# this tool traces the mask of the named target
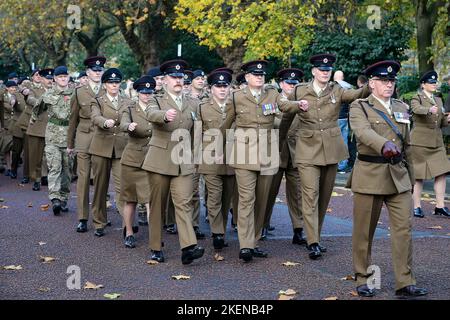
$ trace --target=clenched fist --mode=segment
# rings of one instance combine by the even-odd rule
[[[303,111],[304,112],[306,112],[308,110],[309,106],[309,104],[307,100],[300,100],[299,103],[299,109]]]
[[[172,122],[175,118],[177,114],[177,111],[174,109],[169,109],[165,114],[165,120],[168,122]]]
[[[397,146],[393,142],[389,141],[387,141],[384,145],[382,149],[382,151],[383,157],[387,158],[391,158],[396,156],[400,154],[401,152]]]
[[[133,131],[136,129],[137,125],[137,123],[133,122],[131,123],[130,123],[128,127],[128,131],[132,132]]]

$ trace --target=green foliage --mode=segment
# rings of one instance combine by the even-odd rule
[[[397,88],[400,97],[401,96],[410,92],[414,92],[416,93],[419,88],[419,77],[418,73],[413,75],[406,75],[400,76],[398,77]]]

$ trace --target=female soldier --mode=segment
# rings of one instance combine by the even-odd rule
[[[130,100],[119,95],[120,84],[123,77],[121,71],[115,68],[110,68],[103,73],[101,80],[107,92],[93,99],[91,106],[91,118],[95,127],[94,135],[88,152],[92,155],[92,165],[94,177],[94,196],[92,204],[93,219],[93,223],[96,230],[94,234],[98,237],[104,236],[104,229],[107,224],[106,199],[109,183],[110,174],[112,171],[116,194],[116,199],[120,199],[120,160],[123,151],[127,143],[127,137],[126,132],[128,128],[121,123],[121,115],[132,103]],[[117,204],[120,213],[123,217],[123,203],[119,200]]]
[[[151,124],[145,119],[145,111],[152,94],[154,93],[156,84],[153,78],[149,76],[144,76],[133,83],[133,87],[138,93],[138,101],[123,112],[121,123],[127,127],[129,138],[128,143],[123,152],[121,160],[121,196],[120,200],[125,203],[124,210],[124,217],[125,227],[124,232],[125,242],[125,246],[129,248],[134,248],[136,240],[133,234],[133,227],[134,215],[137,203],[147,203],[147,212],[149,212],[148,206],[150,190],[148,172],[141,169],[144,159],[149,147],[148,146],[151,136]],[[161,262],[161,257],[157,257],[157,261]]]
[[[414,203],[414,216],[422,218],[424,217],[420,202],[424,179],[435,179],[434,186],[437,203],[434,212],[435,215],[439,215],[450,216],[450,210],[444,206],[444,198],[446,183],[446,173],[450,171],[450,162],[447,158],[443,141],[443,137],[441,128],[449,125],[450,117],[444,114],[443,103],[439,97],[433,95],[437,87],[437,73],[434,71],[429,71],[420,78],[421,90],[411,99],[411,105],[413,116],[413,128],[411,132],[412,158],[415,176],[415,182],[413,195]]]

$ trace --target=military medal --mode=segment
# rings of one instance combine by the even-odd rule
[[[394,117],[396,121],[396,122],[401,123],[410,124],[409,115],[408,113],[398,112],[394,112]]]
[[[331,101],[334,105],[336,102],[336,100],[334,94],[331,94]]]

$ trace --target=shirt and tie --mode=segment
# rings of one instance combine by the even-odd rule
[[[115,109],[118,109],[118,96],[113,97],[108,94],[107,95],[108,99],[110,100],[112,104]]]
[[[391,106],[391,100],[387,101],[387,102],[379,98],[374,95],[373,95],[387,111],[389,115],[392,115]]]
[[[96,95],[98,95],[100,88],[100,84],[95,83],[91,81],[89,81],[89,85],[92,90],[95,94]]]
[[[258,91],[250,89],[251,92],[253,96],[257,102],[258,103],[259,103],[261,95],[261,90]]]
[[[179,110],[182,111],[182,96],[176,96],[174,95],[169,92],[168,93],[169,95],[173,100],[176,104]]]
[[[319,85],[318,86],[314,80],[313,83],[313,89],[319,98],[321,94],[324,90],[325,90],[328,84],[324,87],[322,89]]]

